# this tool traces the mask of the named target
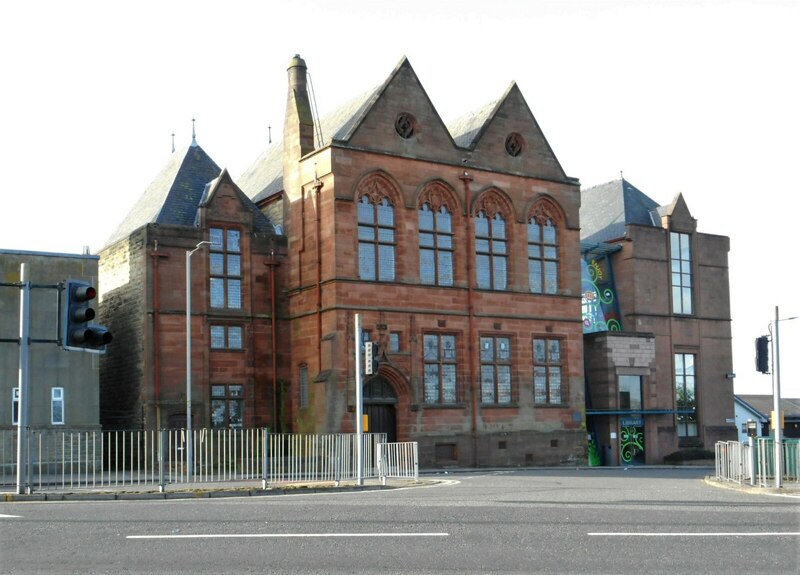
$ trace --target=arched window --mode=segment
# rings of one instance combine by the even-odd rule
[[[359,279],[375,281],[393,281],[395,277],[395,234],[394,209],[387,197],[380,197],[374,202],[369,194],[364,194],[358,202]]]
[[[449,286],[453,286],[453,250],[452,217],[444,204],[436,211],[432,211],[428,203],[424,203],[418,212],[419,232],[419,238],[420,280],[422,284]]]
[[[478,288],[483,289],[505,290],[507,286],[507,248],[506,223],[499,211],[490,220],[484,211],[480,211],[475,218],[476,260],[476,279]]]
[[[556,294],[558,289],[558,265],[557,230],[551,219],[546,217],[541,225],[535,216],[530,218],[528,225],[528,243],[529,277],[530,292],[535,293]]]

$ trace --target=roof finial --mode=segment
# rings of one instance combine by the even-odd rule
[[[268,128],[268,143],[271,144],[271,125],[269,125]]]
[[[191,146],[193,147],[197,147],[198,145],[196,141],[195,124],[195,119],[193,116],[192,121],[192,141]]]
[[[624,181],[623,171],[621,169],[620,172],[620,179]]]
[[[171,135],[172,141],[172,153],[176,152],[175,151],[175,134],[173,131]]]

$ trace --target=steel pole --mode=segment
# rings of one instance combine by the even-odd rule
[[[192,399],[191,376],[191,256],[197,248],[194,250],[187,250],[186,255],[186,466],[187,483],[190,479],[193,466],[192,423]]]
[[[27,440],[29,412],[28,406],[29,402],[28,396],[29,392],[29,372],[28,368],[30,340],[29,336],[30,294],[30,282],[28,278],[27,263],[22,263],[20,269],[21,288],[20,297],[20,336],[19,369],[17,415],[18,430],[17,437],[17,493],[22,494],[30,491],[30,478],[27,473],[29,452],[27,448]]]
[[[779,309],[776,305],[775,310],[774,333],[774,371],[775,371],[773,396],[774,402],[774,415],[773,420],[774,431],[775,487],[779,489],[782,485],[782,437],[780,407],[780,371],[779,340]]]
[[[363,392],[361,380],[361,348],[362,342],[360,318],[360,314],[355,314],[355,367],[356,399],[356,434],[357,444],[356,448],[357,460],[357,485],[363,485],[363,419],[362,415],[363,411]]]
[[[205,240],[198,243],[194,249],[186,251],[186,410],[187,414],[186,429],[186,446],[187,480],[188,482],[193,474],[193,448],[192,425],[192,392],[191,355],[192,351],[191,338],[191,256],[205,244],[211,244],[210,241]]]

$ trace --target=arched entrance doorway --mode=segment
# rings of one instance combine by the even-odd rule
[[[397,438],[396,411],[397,397],[389,381],[379,375],[372,378],[364,384],[363,393],[364,412],[368,417],[368,432],[373,433],[387,433],[387,442],[395,442]]]

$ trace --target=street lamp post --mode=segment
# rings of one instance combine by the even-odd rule
[[[211,242],[205,240],[198,243],[194,249],[186,251],[186,436],[186,456],[187,482],[193,474],[193,449],[192,422],[191,353],[192,349],[191,342],[191,256],[205,244],[211,244]]]
[[[773,359],[774,369],[773,390],[774,414],[772,419],[772,423],[774,430],[775,487],[778,488],[782,487],[782,436],[780,408],[780,367],[779,322],[789,320],[797,319],[797,316],[779,319],[779,309],[777,305],[775,309],[774,332]]]

